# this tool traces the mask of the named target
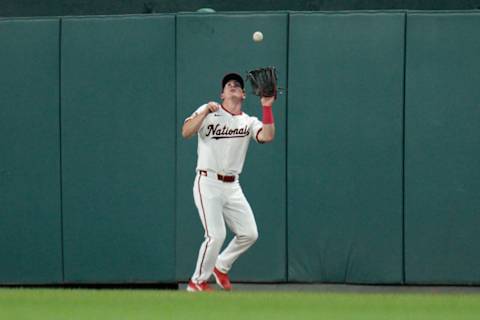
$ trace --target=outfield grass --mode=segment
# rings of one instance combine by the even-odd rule
[[[190,320],[205,319],[220,319],[225,320],[244,319],[248,320],[259,319],[293,319],[297,320],[310,319],[423,319],[480,319],[480,294],[383,294],[288,292],[241,292],[189,293],[181,291],[129,290],[80,290],[58,289],[0,289],[0,320],[9,320],[26,319],[30,320],[107,319],[186,319]]]

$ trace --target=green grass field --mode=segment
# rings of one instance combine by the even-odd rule
[[[310,319],[423,319],[480,319],[480,294],[398,294],[283,292],[241,292],[189,293],[182,291],[130,290],[81,290],[59,289],[0,289],[0,319],[10,320],[23,319],[46,320],[63,319],[116,319],[220,319],[225,320],[244,319],[248,320],[259,319],[293,319],[297,320]]]

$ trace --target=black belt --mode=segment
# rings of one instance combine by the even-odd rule
[[[225,182],[234,182],[236,177],[237,176],[232,176],[216,174],[218,180]],[[200,174],[204,176],[206,176],[208,175],[207,171],[203,170],[199,170]]]

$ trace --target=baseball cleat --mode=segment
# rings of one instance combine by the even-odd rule
[[[187,286],[187,291],[190,292],[210,292],[214,290],[209,286],[207,282],[202,282],[197,284],[190,280]]]
[[[232,290],[232,286],[229,278],[227,274],[222,272],[215,267],[213,271],[214,276],[218,285],[223,289],[227,291],[228,291]]]

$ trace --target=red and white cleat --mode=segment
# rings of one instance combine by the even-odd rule
[[[204,282],[197,284],[190,280],[187,286],[187,291],[190,292],[209,292],[214,291],[208,284],[207,282]]]
[[[218,285],[225,290],[228,291],[232,290],[232,286],[229,278],[227,274],[222,272],[215,267],[213,271],[214,276]]]

